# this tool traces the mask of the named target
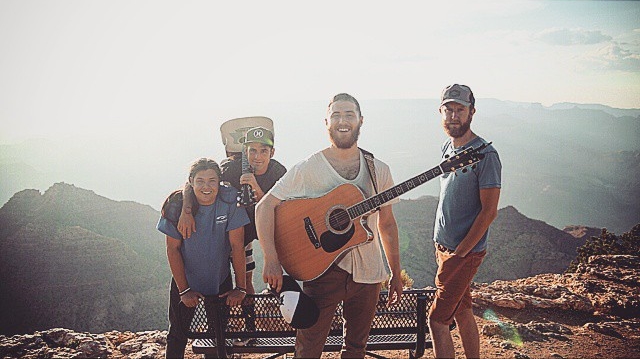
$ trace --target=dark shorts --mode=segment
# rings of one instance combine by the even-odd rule
[[[466,257],[461,257],[453,254],[453,251],[446,248],[436,243],[435,255],[438,266],[438,270],[435,278],[435,282],[437,290],[435,300],[430,308],[429,319],[447,325],[451,324],[457,311],[463,309],[472,309],[472,299],[470,289],[470,284],[484,258],[486,251],[476,252],[469,253]]]

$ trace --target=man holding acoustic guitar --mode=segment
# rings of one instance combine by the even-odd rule
[[[263,280],[279,292],[283,282],[283,267],[293,278],[304,281],[302,290],[314,300],[320,311],[319,319],[313,327],[297,330],[295,356],[307,358],[321,356],[335,310],[339,303],[343,302],[345,345],[342,352],[342,357],[363,357],[382,282],[388,279],[380,247],[381,243],[391,270],[389,285],[389,305],[395,304],[402,295],[402,288],[397,225],[391,206],[397,199],[381,205],[377,202],[345,208],[344,203],[353,204],[393,186],[393,180],[388,166],[368,153],[358,148],[357,143],[363,118],[358,101],[350,95],[344,93],[334,96],[330,101],[325,122],[330,139],[330,146],[312,155],[291,168],[262,199],[256,206],[256,228],[264,254]]]

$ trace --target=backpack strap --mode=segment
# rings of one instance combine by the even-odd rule
[[[221,184],[218,191],[217,206],[216,210],[227,215],[227,222],[225,227],[225,231],[228,237],[228,228],[231,217],[235,214],[239,207],[236,202],[237,191],[233,187]]]
[[[177,228],[177,224],[179,219],[182,208],[183,199],[182,190],[180,189],[173,192],[168,196],[162,206],[161,212],[161,216],[168,220],[172,224]]]
[[[377,183],[376,173],[375,171],[374,158],[373,154],[361,148],[359,148],[363,155],[366,161],[370,178],[372,182],[375,194],[378,194]],[[378,207],[371,212],[377,212],[380,208],[380,207]]]

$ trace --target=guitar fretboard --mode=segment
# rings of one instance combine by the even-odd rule
[[[241,161],[242,173],[243,174],[251,173],[251,169],[248,158],[247,157],[246,150],[247,149],[243,148]]]
[[[423,173],[390,188],[374,196],[355,204],[347,209],[347,211],[351,220],[355,219],[379,207],[385,203],[427,182],[443,173],[443,172],[439,165]]]

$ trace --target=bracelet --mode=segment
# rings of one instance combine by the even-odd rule
[[[179,296],[182,296],[190,291],[192,289],[189,287],[187,288],[181,292],[179,292]]]
[[[238,286],[237,286],[233,289],[238,290],[245,294],[246,296],[247,292],[246,289]]]

